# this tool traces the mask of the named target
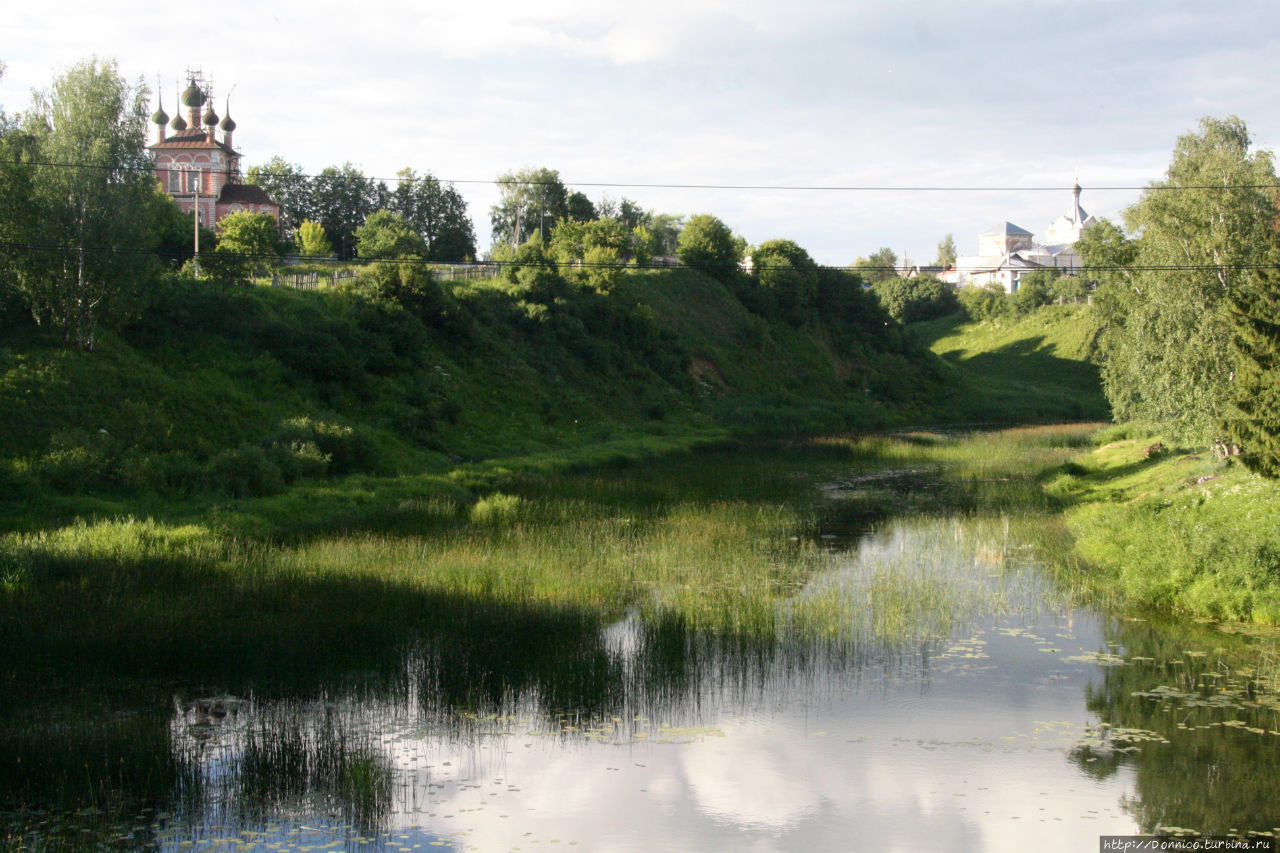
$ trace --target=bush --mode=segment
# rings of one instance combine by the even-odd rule
[[[883,308],[893,317],[901,323],[927,320],[948,315],[960,310],[961,304],[954,289],[933,275],[920,275],[910,278],[893,277],[876,282],[872,287],[872,291]]]
[[[1014,311],[1020,315],[1030,314],[1040,307],[1051,303],[1054,299],[1052,285],[1053,275],[1050,271],[1044,270],[1023,277],[1016,292],[1012,298]]]
[[[284,421],[270,444],[283,449],[277,453],[285,453],[293,457],[300,471],[315,471],[323,458],[328,473],[342,474],[377,470],[379,458],[376,442],[365,430],[339,423],[316,420],[308,417],[298,417]],[[313,476],[316,474],[303,472],[297,476]]]
[[[781,311],[782,319],[796,327],[810,317],[818,286],[817,265],[803,248],[791,240],[776,239],[766,241],[756,248],[752,256],[752,267],[761,287],[773,295]]]
[[[160,453],[128,453],[120,463],[120,476],[125,485],[135,492],[171,495],[189,495],[197,492],[202,480],[203,469],[196,459],[184,451]]]
[[[1006,292],[1002,286],[995,282],[982,286],[963,286],[958,292],[957,297],[961,306],[971,320],[978,321],[993,319],[1009,313],[1011,308],[1010,301]]]
[[[212,491],[220,492],[232,497],[255,497],[276,494],[284,488],[284,480],[281,470],[270,458],[265,450],[259,446],[246,445],[234,450],[224,451],[210,460],[206,470],[206,479]]]
[[[272,460],[280,469],[284,478],[288,483],[300,478],[319,478],[328,474],[332,457],[323,451],[314,440],[296,440],[286,443],[277,442],[271,445],[269,452]]]

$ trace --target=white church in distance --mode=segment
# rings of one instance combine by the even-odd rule
[[[1007,221],[979,235],[978,255],[958,257],[954,268],[944,272],[940,277],[955,286],[982,286],[998,282],[1009,294],[1017,291],[1022,275],[1038,270],[1053,269],[1062,274],[1077,274],[1082,262],[1074,247],[1085,229],[1094,223],[1094,218],[1085,212],[1080,205],[1081,188],[1078,182],[1073,186],[1073,201],[1069,210],[1047,227],[1044,243],[1034,241],[1032,233]]]

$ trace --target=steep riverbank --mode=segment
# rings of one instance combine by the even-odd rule
[[[607,292],[569,282],[546,270],[530,278],[418,284],[416,291],[387,290],[372,280],[313,293],[259,288],[225,290],[181,279],[152,294],[130,326],[101,332],[96,352],[77,353],[52,336],[20,323],[4,330],[0,345],[0,484],[8,498],[0,511],[0,527],[31,530],[88,516],[236,512],[253,500],[296,501],[300,524],[331,495],[409,488],[403,478],[444,478],[460,466],[510,458],[517,465],[575,466],[742,436],[815,434],[948,417],[942,406],[950,370],[888,318],[852,278],[835,275],[801,323],[751,312],[740,297],[757,284],[747,277],[727,283],[687,270],[632,272]]]

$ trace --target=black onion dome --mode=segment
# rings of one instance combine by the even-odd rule
[[[234,120],[228,115],[223,119],[219,125],[219,128],[224,131],[231,132],[235,130],[237,126]]]
[[[219,121],[219,117],[210,105],[203,117],[203,123],[207,126],[212,127],[217,125]]]
[[[176,115],[173,119],[170,125],[171,128],[176,131],[182,131],[187,129],[188,125],[181,115]]]

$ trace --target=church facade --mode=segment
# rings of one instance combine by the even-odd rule
[[[268,213],[279,219],[279,207],[261,187],[243,183],[240,167],[241,156],[232,146],[236,124],[229,115],[219,118],[206,91],[193,79],[179,97],[180,105],[187,109],[187,119],[179,113],[170,120],[161,103],[152,118],[156,131],[155,142],[147,148],[156,156],[156,176],[162,187],[186,214],[198,210],[200,224],[215,226],[223,217],[236,212]]]

